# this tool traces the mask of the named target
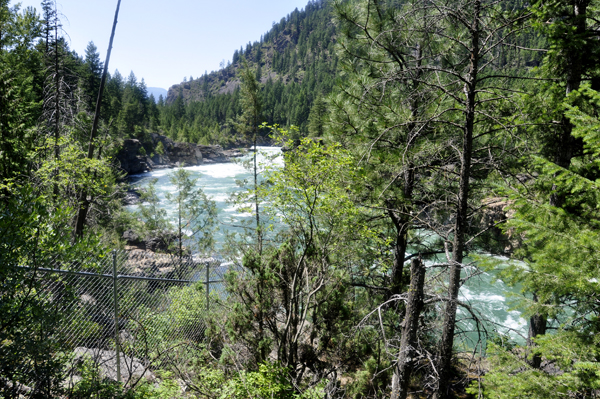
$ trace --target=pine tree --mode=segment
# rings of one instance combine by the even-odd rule
[[[175,193],[167,193],[167,199],[174,204],[176,212],[176,219],[175,223],[177,240],[178,244],[177,253],[180,258],[184,256],[184,240],[188,237],[195,240],[195,247],[192,249],[198,249],[204,253],[212,249],[214,245],[213,231],[216,224],[216,215],[217,209],[214,201],[210,200],[201,189],[197,188],[197,179],[191,178],[191,173],[182,168],[178,168],[175,172],[171,173],[169,178],[170,182],[175,188]]]
[[[97,48],[93,42],[90,42],[86,48],[85,53],[85,60],[79,73],[80,79],[80,83],[79,87],[82,89],[87,109],[91,112],[95,109],[95,105],[97,100],[103,66]]]
[[[337,108],[332,128],[347,135],[335,137],[358,151],[372,174],[376,194],[372,189],[366,190],[363,201],[373,198],[376,207],[384,209],[396,233],[391,239],[395,244],[389,287],[391,296],[400,294],[405,284],[403,272],[411,229],[435,231],[439,241],[425,247],[415,238],[416,250],[446,254],[448,270],[447,294],[444,299],[443,326],[434,367],[439,376],[436,398],[451,396],[452,361],[461,273],[466,255],[472,250],[472,243],[487,227],[477,225],[478,196],[485,195],[486,178],[501,164],[490,160],[511,160],[510,132],[514,124],[496,109],[513,109],[516,105],[510,87],[516,72],[496,70],[497,51],[507,38],[497,33],[505,27],[511,27],[519,21],[518,10],[506,10],[502,15],[493,5],[475,0],[467,0],[459,4],[434,1],[399,4],[393,1],[336,2],[337,19],[342,35],[340,47],[345,71],[351,79],[342,88],[342,93],[329,101]],[[505,79],[494,80],[489,77],[497,73]]]
[[[29,167],[27,158],[35,142],[35,138],[31,129],[35,123],[35,117],[38,113],[33,88],[33,73],[27,66],[26,60],[30,58],[35,59],[32,49],[33,41],[39,31],[39,22],[33,18],[29,9],[20,15],[17,7],[8,7],[8,1],[1,0],[0,5],[0,182],[0,191],[4,191],[8,182],[27,173]]]
[[[259,206],[260,200],[258,197],[258,181],[257,146],[259,130],[259,126],[262,116],[262,102],[259,83],[256,79],[254,71],[251,70],[246,60],[243,59],[244,68],[242,72],[241,97],[241,104],[243,111],[236,124],[236,128],[241,132],[249,135],[254,149],[253,154],[254,209],[256,224],[255,228],[256,234],[256,248],[259,255],[262,251],[262,226],[260,220],[260,211]]]

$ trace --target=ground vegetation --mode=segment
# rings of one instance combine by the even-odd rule
[[[597,3],[593,0],[538,2],[349,0],[312,2],[282,19],[261,40],[235,52],[230,65],[172,88],[169,97],[155,101],[135,75],[101,74],[106,65],[92,42],[83,57],[68,49],[55,1],[43,0],[41,15],[0,0],[0,327],[0,392],[6,397],[89,397],[93,394],[115,397],[285,398],[476,397],[596,397],[600,395],[598,218],[600,166]],[[222,250],[230,262],[224,282],[228,295],[212,298],[197,285],[166,291],[168,316],[188,324],[199,318],[207,330],[183,343],[164,315],[156,316],[147,338],[178,355],[154,366],[160,380],[127,385],[104,379],[85,361],[79,363],[80,384],[68,388],[63,381],[71,344],[56,333],[67,308],[81,299],[71,287],[53,291],[35,275],[41,267],[79,268],[78,259],[107,256],[103,249],[119,246],[123,226],[135,226],[146,235],[175,227],[174,250],[183,260],[194,236],[204,252],[214,248],[215,207],[183,168],[170,175],[177,219],[173,225],[159,206],[154,185],[149,185],[138,214],[132,216],[122,210],[123,183],[116,157],[123,139],[138,139],[145,154],[161,154],[165,148],[152,142],[150,132],[161,132],[184,142],[253,146],[247,165],[252,175],[232,198],[232,205],[251,215],[238,234],[229,237]],[[529,333],[522,342],[494,331],[493,323],[459,295],[463,284],[486,272],[521,290],[513,306],[529,318]],[[282,165],[259,165],[258,145],[269,142],[284,145]],[[461,314],[471,321],[477,337],[466,333]],[[465,360],[481,365],[475,373],[463,365]]]

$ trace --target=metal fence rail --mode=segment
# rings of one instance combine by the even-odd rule
[[[103,259],[68,265],[53,264],[51,268],[32,268],[21,267],[30,278],[37,280],[36,294],[52,305],[57,313],[59,322],[55,337],[63,349],[70,353],[71,367],[66,373],[64,384],[71,388],[78,382],[77,367],[84,363],[96,368],[100,378],[110,378],[126,385],[134,383],[145,376],[176,346],[186,342],[200,343],[204,340],[206,327],[205,317],[215,299],[224,295],[223,277],[226,269],[218,260],[187,257],[182,258],[142,251],[131,252],[114,251]],[[22,396],[27,392],[34,393],[36,380],[12,390]],[[22,368],[34,367],[24,361]]]

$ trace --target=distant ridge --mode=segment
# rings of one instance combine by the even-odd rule
[[[149,87],[147,88],[148,96],[152,94],[158,103],[159,97],[161,94],[165,100],[166,99],[168,94],[168,92],[166,89],[154,87]]]
[[[208,136],[208,130],[212,131],[211,136],[230,135],[229,121],[241,112],[239,97],[239,71],[242,66],[242,57],[248,61],[249,66],[255,70],[257,79],[263,84],[261,95],[265,110],[270,110],[262,116],[265,122],[282,126],[296,125],[302,130],[307,130],[309,116],[313,107],[323,108],[322,98],[328,95],[335,83],[338,58],[335,52],[335,26],[332,21],[330,0],[310,0],[303,10],[296,9],[278,22],[256,42],[247,44],[234,52],[231,62],[220,70],[188,79],[169,88],[165,101],[166,129],[183,132],[183,136],[191,136],[184,132],[184,127],[193,132],[200,132],[200,136]]]

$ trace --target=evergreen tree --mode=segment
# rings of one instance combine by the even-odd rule
[[[184,256],[184,240],[188,237],[195,240],[195,244],[193,249],[198,249],[204,253],[212,249],[214,245],[213,231],[216,223],[216,207],[215,202],[209,199],[201,189],[197,188],[197,179],[192,179],[189,172],[182,168],[180,168],[170,174],[170,183],[174,185],[175,189],[175,193],[167,193],[167,199],[174,204],[176,212],[176,221],[175,221],[177,241],[178,242],[177,253],[180,258]]]
[[[514,123],[496,110],[515,108],[510,77],[518,78],[516,71],[496,69],[497,49],[505,43],[506,36],[496,32],[520,22],[519,8],[500,11],[493,5],[470,0],[450,6],[445,2],[409,3],[399,4],[393,1],[335,2],[342,36],[340,45],[349,82],[343,86],[341,96],[332,99],[339,111],[333,121],[341,135],[335,137],[358,150],[379,184],[375,206],[385,211],[394,228],[394,256],[389,287],[391,295],[399,295],[405,282],[403,275],[404,263],[412,257],[406,255],[411,229],[425,229],[435,232],[440,241],[432,240],[435,246],[419,248],[419,238],[415,237],[417,252],[422,248],[429,253],[445,253],[449,271],[441,337],[437,347],[437,361],[433,368],[439,376],[436,397],[450,397],[453,352],[461,272],[472,244],[488,228],[477,223],[478,203],[486,192],[486,178],[502,165],[497,160],[509,161],[512,157],[510,139]],[[361,197],[366,203],[369,196],[368,192]],[[492,80],[499,73],[504,79]]]
[[[592,89],[589,83],[583,83],[578,90],[572,91],[561,108],[571,124],[573,138],[582,140],[583,152],[567,169],[543,157],[534,156],[531,167],[535,173],[529,184],[517,193],[513,193],[515,214],[507,224],[506,230],[524,237],[523,241],[515,255],[521,262],[513,264],[502,272],[500,277],[513,284],[520,284],[525,294],[536,293],[535,300],[520,300],[526,314],[560,321],[556,332],[530,337],[530,343],[536,346],[527,352],[518,347],[513,349],[494,345],[490,348],[490,360],[494,366],[482,385],[487,398],[511,398],[527,396],[534,398],[590,397],[600,388],[600,354],[599,348],[600,325],[599,286],[600,264],[599,254],[600,228],[598,211],[600,202],[600,168],[595,160],[600,154],[598,109],[600,105],[600,94]],[[568,192],[561,207],[554,206],[551,196]],[[542,360],[559,368],[560,374],[542,366]]]
[[[262,254],[262,226],[260,220],[258,185],[257,143],[262,112],[262,102],[259,83],[255,78],[255,74],[250,68],[245,60],[241,60],[245,67],[242,73],[241,98],[241,103],[243,112],[235,126],[243,133],[250,134],[254,149],[253,155],[254,209],[256,224],[255,228],[256,234],[257,253]]]
[[[90,42],[86,48],[85,53],[85,60],[79,73],[80,79],[80,87],[82,90],[87,109],[91,112],[95,109],[95,105],[97,100],[103,66],[103,64],[100,59],[100,55],[98,52],[96,47],[93,42]]]
[[[6,185],[9,181],[27,173],[29,168],[28,158],[36,139],[32,130],[35,123],[35,116],[39,113],[33,87],[33,72],[28,67],[26,60],[30,58],[35,58],[33,50],[33,41],[39,33],[40,23],[30,9],[20,14],[17,7],[8,7],[8,1],[0,1],[0,182],[0,190],[4,190]]]
[[[531,111],[532,119],[543,128],[535,132],[541,143],[541,153],[549,160],[564,169],[570,169],[573,161],[583,155],[583,143],[572,134],[573,124],[565,114],[562,105],[564,99],[579,88],[584,79],[590,79],[596,90],[600,88],[600,71],[597,66],[600,58],[600,47],[596,40],[589,39],[596,36],[596,27],[597,5],[590,0],[574,2],[558,1],[550,3],[535,2],[531,5],[535,26],[548,40],[549,50],[544,61],[541,78],[558,79],[554,84],[538,85],[537,94],[532,100],[533,104]],[[535,336],[546,334],[547,315],[543,312],[532,315],[530,322],[528,341],[532,346]],[[553,190],[548,202],[555,207],[564,207],[570,194],[557,186]],[[532,366],[539,367],[541,359],[538,355],[532,358]],[[540,112],[544,103],[547,108]],[[538,293],[533,292],[536,298]]]

